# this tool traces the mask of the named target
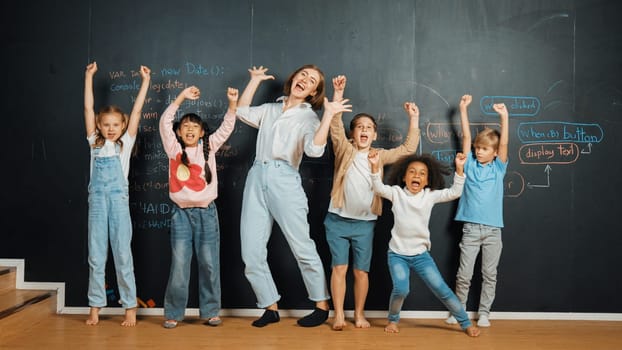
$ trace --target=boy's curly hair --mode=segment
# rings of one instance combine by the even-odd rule
[[[445,188],[445,182],[444,175],[450,175],[452,171],[450,167],[440,162],[431,155],[429,154],[420,154],[422,155],[412,154],[413,155],[408,155],[401,158],[391,166],[388,176],[388,183],[392,185],[398,185],[401,187],[405,186],[403,179],[404,175],[405,175],[409,165],[414,162],[420,162],[426,165],[428,169],[428,185],[426,186],[432,190],[436,190]]]

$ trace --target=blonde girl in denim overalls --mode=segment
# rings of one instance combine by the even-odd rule
[[[128,182],[129,164],[132,149],[135,142],[142,109],[149,85],[150,77],[150,69],[144,66],[139,67],[142,83],[129,118],[116,106],[103,107],[98,114],[94,113],[93,77],[97,70],[97,65],[95,61],[85,68],[84,113],[87,139],[91,148],[91,174],[89,186],[88,243],[89,282],[88,289],[88,302],[91,310],[85,324],[96,325],[99,321],[99,311],[106,306],[105,271],[109,241],[112,250],[120,296],[122,306],[125,310],[125,318],[121,326],[134,326],[136,322],[136,310],[137,304],[131,245],[132,229],[129,206]]]

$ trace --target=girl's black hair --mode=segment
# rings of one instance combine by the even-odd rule
[[[432,190],[436,190],[445,188],[445,182],[444,175],[449,175],[453,172],[449,166],[442,163],[429,154],[420,154],[422,155],[412,154],[413,155],[408,155],[401,158],[392,165],[388,177],[388,183],[392,185],[398,185],[401,187],[405,186],[403,178],[409,165],[414,162],[420,162],[426,165],[428,169],[428,187]]]
[[[193,113],[189,113],[182,116],[181,119],[173,124],[173,130],[175,133],[177,140],[180,144],[182,148],[182,155],[181,159],[182,163],[188,167],[190,166],[187,154],[185,150],[186,146],[181,137],[177,135],[177,131],[182,123],[185,121],[189,121],[201,125],[204,132],[204,134],[200,141],[203,145],[203,150],[205,161],[204,169],[205,171],[205,179],[207,184],[211,184],[212,176],[211,171],[208,164],[209,154],[210,149],[208,139],[210,132],[208,124],[201,119],[201,117]]]

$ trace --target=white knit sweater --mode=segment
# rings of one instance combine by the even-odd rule
[[[394,215],[394,223],[391,233],[392,238],[389,243],[389,248],[395,253],[408,256],[412,256],[420,254],[431,249],[429,222],[433,206],[437,203],[447,202],[459,198],[462,194],[465,177],[454,173],[454,182],[451,187],[440,190],[432,190],[426,188],[417,194],[413,194],[405,188],[383,184],[379,173],[371,174],[373,191],[392,202],[392,211]]]

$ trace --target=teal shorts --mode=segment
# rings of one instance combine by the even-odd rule
[[[351,247],[352,253],[352,268],[364,271],[369,272],[371,262],[375,222],[375,220],[362,220],[346,218],[329,212],[324,221],[327,241],[329,246],[332,258],[331,266],[345,265],[349,265],[349,253]]]

